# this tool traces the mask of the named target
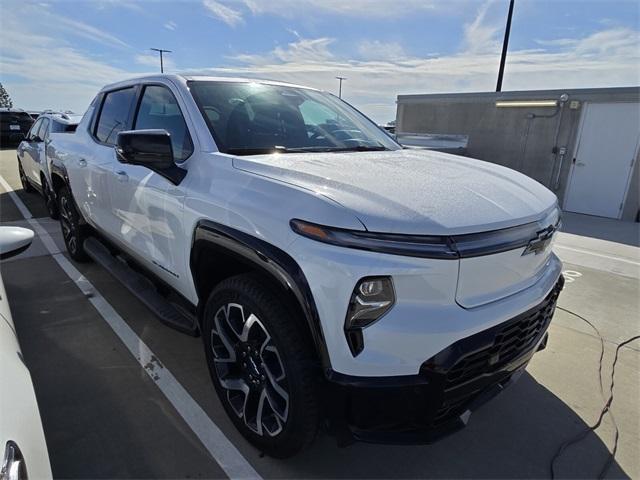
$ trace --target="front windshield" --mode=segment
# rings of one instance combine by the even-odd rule
[[[397,143],[368,119],[344,102],[329,94],[304,88],[247,82],[228,82],[194,81],[189,83],[191,91],[221,152],[239,155],[247,155],[278,152],[309,152],[387,150],[401,149]]]

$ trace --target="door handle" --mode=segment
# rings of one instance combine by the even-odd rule
[[[127,182],[129,177],[128,178],[128,174],[124,171],[120,170],[115,172],[118,178],[118,181],[123,182]]]
[[[84,159],[79,159],[78,162],[79,167],[86,167],[87,165],[87,161]]]
[[[581,162],[577,162],[577,163],[576,165],[580,167],[585,166],[585,163]]]

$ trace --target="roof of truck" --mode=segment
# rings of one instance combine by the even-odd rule
[[[207,75],[189,74],[160,74],[135,77],[105,86],[102,90],[108,90],[129,84],[145,81],[151,81],[161,79],[166,79],[176,81],[176,83],[182,83],[185,81],[199,81],[222,82],[253,83],[258,83],[272,85],[284,86],[314,90],[318,90],[307,86],[274,80],[242,77],[211,76]]]

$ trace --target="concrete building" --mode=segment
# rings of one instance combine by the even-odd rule
[[[640,209],[640,176],[638,164],[640,135],[640,87],[448,94],[400,95],[397,100],[396,133],[403,134],[468,135],[467,156],[500,164],[521,171],[552,189],[559,197],[561,206],[567,211],[620,219],[638,221]]]

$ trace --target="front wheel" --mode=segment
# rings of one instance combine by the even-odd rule
[[[42,178],[42,186],[45,202],[49,216],[53,219],[59,219],[59,212],[58,205],[56,200],[55,195],[45,178]]]
[[[33,192],[34,190],[33,186],[30,183],[25,173],[21,163],[19,159],[18,161],[18,165],[19,175],[23,191],[28,192]]]
[[[84,241],[87,237],[87,227],[80,224],[80,215],[75,205],[74,201],[68,188],[64,187],[58,193],[59,204],[58,205],[60,222],[62,230],[64,242],[68,252],[72,259],[79,262],[86,262],[89,258],[84,249]]]
[[[209,296],[204,312],[203,337],[209,369],[218,395],[228,415],[245,438],[262,451],[274,457],[283,458],[292,456],[310,444],[316,436],[319,420],[319,409],[316,388],[317,383],[312,354],[301,328],[301,319],[297,318],[279,293],[258,276],[240,275],[222,281]]]

